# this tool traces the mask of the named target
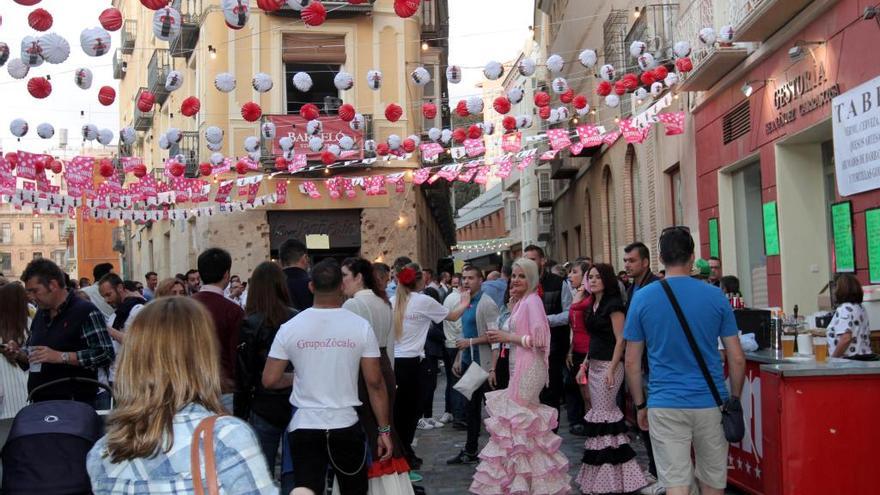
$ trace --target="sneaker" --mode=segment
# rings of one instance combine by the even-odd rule
[[[430,423],[434,428],[441,428],[445,426],[444,422],[439,421],[433,418],[426,418],[426,422]]]
[[[447,412],[439,417],[439,421],[445,424],[447,424],[453,422],[454,418],[452,414]]]
[[[418,473],[414,471],[409,471],[409,479],[411,483],[417,483],[423,481],[423,476]]]
[[[422,430],[429,430],[434,428],[435,427],[424,418],[422,418],[418,420],[417,429]]]
[[[479,459],[477,455],[468,453],[463,450],[455,456],[451,458],[446,461],[447,465],[470,465],[478,463]]]

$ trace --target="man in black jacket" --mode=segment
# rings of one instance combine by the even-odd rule
[[[279,250],[279,258],[287,278],[287,284],[292,307],[298,311],[302,311],[313,306],[313,295],[309,288],[310,277],[308,272],[309,266],[309,259],[306,246],[302,242],[295,239],[289,239],[282,244]]]

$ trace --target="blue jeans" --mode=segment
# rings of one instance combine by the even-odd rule
[[[455,421],[465,421],[465,415],[466,399],[459,392],[455,391],[453,387],[458,380],[453,371],[453,366],[458,352],[458,348],[444,348],[444,366],[446,373],[445,406],[445,412],[452,414]]]
[[[269,468],[270,474],[274,479],[278,449],[280,442],[285,433],[286,427],[279,428],[273,425],[255,413],[250,414],[249,422],[256,434]]]

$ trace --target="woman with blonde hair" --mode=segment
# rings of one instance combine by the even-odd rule
[[[485,425],[491,436],[489,442],[479,455],[480,461],[469,490],[476,494],[512,494],[549,495],[566,494],[570,491],[569,461],[559,450],[562,438],[552,432],[558,425],[558,410],[540,403],[539,396],[549,379],[548,364],[550,337],[550,328],[541,298],[537,292],[539,274],[537,265],[526,257],[514,262],[510,285],[511,316],[504,322],[502,330],[488,330],[490,342],[509,345],[512,352],[510,360],[513,370],[508,388],[486,393],[486,408],[490,417],[485,420]]]
[[[88,454],[87,467],[94,494],[177,493],[194,493],[204,480],[209,487],[218,486],[221,494],[274,494],[278,492],[271,479],[259,442],[246,422],[226,415],[220,400],[221,390],[219,347],[209,314],[198,302],[182,297],[165,297],[153,301],[142,310],[127,334],[118,366],[115,385],[116,409],[108,416],[106,433]],[[191,455],[203,460],[196,469],[192,468]]]
[[[182,296],[186,295],[186,288],[184,284],[180,279],[174,278],[168,278],[161,281],[154,292],[155,298],[174,296]]]

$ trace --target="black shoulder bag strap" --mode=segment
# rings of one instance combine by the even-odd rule
[[[723,404],[719,393],[712,379],[704,359],[699,349],[681,308],[667,280],[661,280],[660,282],[674,310],[694,355],[716,403],[721,408]]]

